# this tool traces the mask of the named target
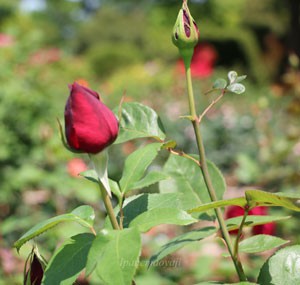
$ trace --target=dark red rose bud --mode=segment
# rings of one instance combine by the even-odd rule
[[[38,254],[37,248],[34,248],[28,257],[28,258],[25,265],[25,272],[23,285],[40,285],[42,281],[46,264],[42,257]]]
[[[118,122],[113,112],[105,105],[101,101],[97,92],[94,91],[75,82],[70,87],[70,94],[65,107],[65,131],[68,144],[73,150],[89,153],[98,153],[110,145],[116,140],[118,133]]]

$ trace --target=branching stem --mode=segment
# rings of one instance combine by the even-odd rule
[[[196,111],[192,84],[191,71],[190,67],[186,67],[186,76],[187,82],[188,98],[190,110],[190,114],[193,119],[192,123],[194,130],[199,154],[199,158],[200,166],[209,195],[212,201],[218,201],[211,179],[208,169],[204,147],[201,133],[200,128],[200,121],[196,115]],[[220,229],[222,233],[223,238],[227,246],[230,255],[232,259],[237,273],[239,277],[240,281],[247,281],[247,279],[242,266],[238,258],[234,256],[234,252],[230,236],[226,227],[226,225],[220,208],[216,208],[215,211],[217,219],[219,223]],[[205,113],[217,102],[213,102],[208,108],[206,112]],[[221,94],[215,101],[221,99],[224,94]]]
[[[181,156],[189,159],[196,163],[199,167],[200,166],[200,162],[198,160],[191,156],[187,154],[182,151],[178,151],[174,149],[170,148],[167,149],[167,150],[174,155]]]
[[[203,118],[214,105],[223,97],[225,93],[225,89],[223,89],[220,95],[210,103],[210,104],[202,113],[199,117],[199,124],[200,124]]]
[[[238,258],[239,252],[239,241],[241,237],[243,229],[246,219],[248,215],[249,209],[248,205],[247,205],[244,210],[244,213],[243,218],[239,227],[239,228],[235,242],[234,247],[234,257],[237,258]]]

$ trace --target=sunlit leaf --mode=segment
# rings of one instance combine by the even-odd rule
[[[142,138],[154,138],[160,141],[164,140],[165,136],[164,129],[160,120],[156,112],[151,108],[136,102],[131,102],[122,104],[122,114],[120,122],[120,129],[118,137],[115,143],[122,143],[133,139]],[[115,113],[118,113],[118,110],[115,110]]]
[[[244,207],[247,203],[246,199],[243,197],[238,197],[240,198],[236,198],[225,200],[221,200],[214,202],[207,203],[200,206],[192,209],[188,211],[189,213],[198,212],[202,212],[217,208],[222,207],[233,205]]]
[[[124,203],[122,211],[123,217],[123,227],[127,228],[133,219],[134,219],[138,216],[144,213],[153,209],[170,207],[171,208],[182,209],[181,202],[182,195],[179,193],[156,194],[151,194],[145,193],[127,198]],[[120,217],[120,212],[118,215],[118,220]]]
[[[148,167],[157,155],[161,147],[162,143],[152,143],[154,144],[149,144],[144,147],[140,148],[129,155],[126,160],[123,172],[122,177],[119,183],[122,193],[125,193],[133,189],[134,184],[140,180]]]
[[[89,206],[85,205],[79,207],[75,209],[70,213],[57,216],[44,221],[39,223],[33,227],[22,236],[19,240],[14,243],[14,247],[16,247],[18,251],[23,244],[32,239],[38,236],[46,231],[63,222],[76,222],[80,224],[85,227],[90,228],[93,226],[95,215],[93,208]]]
[[[180,209],[172,208],[156,208],[143,213],[138,216],[130,222],[129,227],[137,227],[139,231],[144,232],[149,230],[156,225],[165,224],[184,225],[188,225],[197,222],[198,220],[194,218],[186,212]]]
[[[149,186],[159,182],[160,181],[164,180],[169,178],[169,176],[165,174],[160,172],[152,171],[153,172],[149,172],[145,177],[138,181],[133,184],[131,188],[133,190],[142,189]]]
[[[244,227],[250,227],[258,225],[266,224],[267,223],[274,222],[287,219],[291,217],[289,216],[270,216],[248,215],[245,222]],[[240,217],[236,217],[225,220],[228,230],[233,230],[238,229],[240,225],[243,218],[242,216],[238,216]]]
[[[168,159],[163,168],[163,173],[169,176],[170,178],[159,183],[159,188],[162,193],[174,192],[183,193],[182,202],[184,209],[189,209],[198,207],[202,204],[211,202],[203,177],[202,173],[199,166],[195,162],[190,159],[183,157],[174,155],[170,155]],[[212,180],[218,199],[222,199],[223,195],[225,191],[226,187],[225,181],[220,171],[213,163],[208,161],[208,167]],[[197,156],[192,156],[195,157],[197,160]]]
[[[103,230],[98,234],[93,243],[89,252],[86,268],[86,274],[89,275],[94,271],[103,282],[108,285],[129,285],[133,279],[138,263],[141,250],[141,241],[140,234],[135,227],[130,229],[116,230]]]
[[[300,245],[296,245],[292,246],[286,247],[278,251],[272,256],[268,259],[262,267],[259,274],[258,279],[259,284],[270,285],[296,284],[300,284],[300,272],[299,268],[300,254]]]
[[[300,211],[300,197],[291,197],[285,194],[281,193],[271,193],[263,191],[257,190],[247,190],[245,193],[247,199],[251,207],[260,206],[278,206],[286,208],[295,211]]]
[[[265,235],[261,234],[260,235],[256,235],[249,238],[245,239],[239,243],[239,251],[241,252],[252,253],[256,253],[261,252],[275,248],[283,245],[289,242],[289,241],[281,239],[281,238],[269,235]]]

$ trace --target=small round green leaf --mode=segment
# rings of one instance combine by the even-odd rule
[[[293,246],[287,247],[278,251],[272,256],[267,260],[261,269],[259,274],[258,281],[259,284],[268,285],[293,285],[300,284],[300,245],[295,245]]]
[[[235,83],[238,75],[237,76],[237,72],[233,71],[231,71],[228,73],[228,77],[230,84]]]
[[[244,85],[239,83],[234,83],[230,84],[227,88],[227,90],[236,94],[240,94],[244,93],[246,89]]]
[[[222,89],[226,88],[227,84],[227,81],[226,80],[222,78],[218,78],[214,83],[213,85],[213,89]]]
[[[241,75],[243,76],[238,76],[235,81],[237,83],[239,83],[247,78],[247,75]]]

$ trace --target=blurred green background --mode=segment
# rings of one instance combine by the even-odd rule
[[[103,101],[112,108],[116,107],[125,92],[127,101],[138,101],[155,109],[161,116],[168,138],[177,140],[178,148],[188,152],[196,153],[190,124],[178,118],[189,111],[185,99],[185,80],[177,50],[171,43],[171,31],[181,4],[180,0],[146,0],[142,1],[126,0],[0,0],[0,236],[0,284],[22,284],[22,274],[24,259],[30,250],[30,244],[24,246],[19,255],[12,248],[13,242],[32,226],[43,219],[69,211],[81,204],[90,204],[100,213],[98,218],[99,228],[103,220],[104,211],[98,191],[92,184],[78,177],[77,173],[88,167],[86,157],[68,153],[61,144],[57,127],[56,118],[63,120],[64,105],[68,96],[68,84],[77,81],[89,86],[100,93]],[[189,0],[190,9],[199,27],[201,39],[193,65],[194,84],[199,114],[215,95],[203,95],[217,77],[226,77],[228,71],[235,70],[240,74],[248,74],[246,95],[226,94],[223,102],[210,112],[204,121],[203,128],[208,157],[220,167],[226,176],[229,192],[238,195],[246,187],[300,194],[300,78],[299,65],[300,45],[299,0],[263,0]],[[137,284],[194,284],[212,276],[234,282],[230,260],[220,258],[220,247],[211,241],[180,251],[176,257],[180,261],[176,266],[156,267],[147,270],[143,262],[138,270]],[[59,243],[80,229],[76,226],[66,225],[44,234],[37,240],[43,255],[48,258]],[[146,259],[161,245],[180,230],[175,227],[164,227],[145,235],[145,244],[142,256]],[[110,176],[116,179],[120,177],[122,161],[136,146],[136,142],[111,147]],[[293,214],[294,218],[277,226],[278,235],[296,242],[300,242],[298,221],[299,215]],[[262,264],[262,255],[246,260],[248,274],[255,278],[257,267]],[[163,153],[156,163],[159,167],[167,157]],[[157,185],[144,191],[159,191]],[[277,214],[287,214],[279,209],[271,210]],[[101,284],[91,280],[87,284]]]

